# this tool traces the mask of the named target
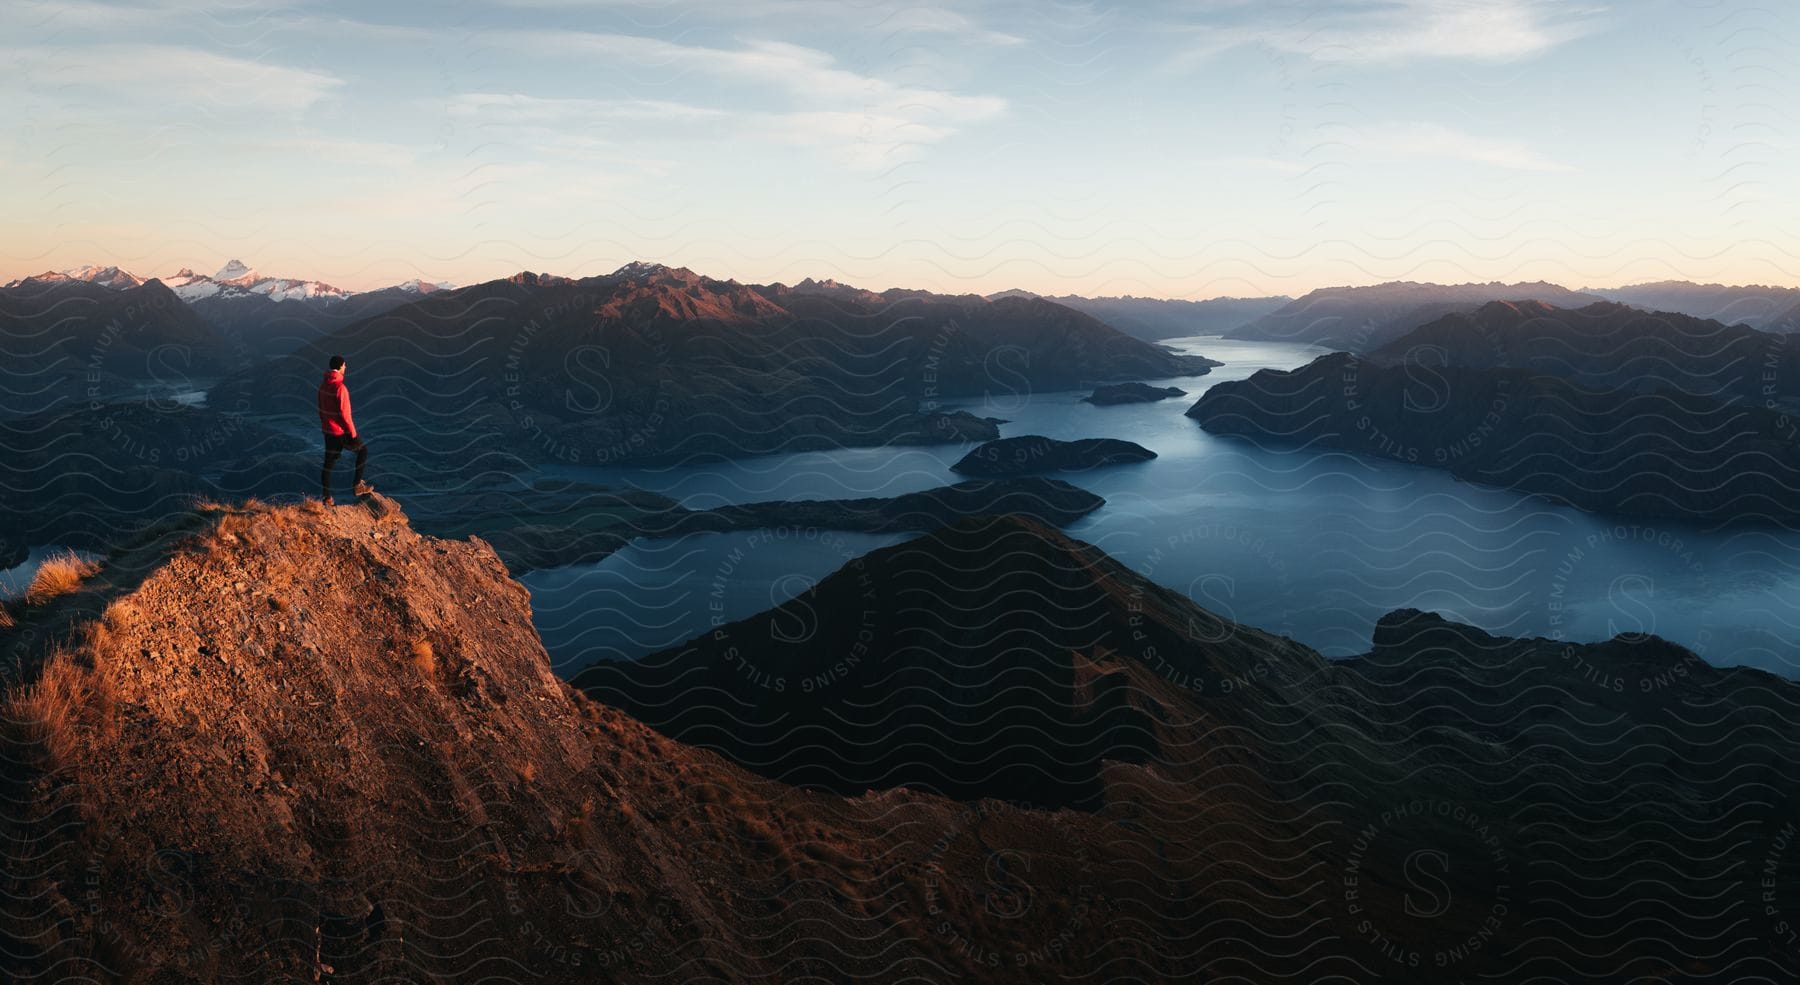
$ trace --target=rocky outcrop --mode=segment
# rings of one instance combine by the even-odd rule
[[[1118,439],[1096,438],[1065,441],[1037,435],[1027,435],[990,441],[975,448],[951,466],[951,470],[962,474],[978,476],[1006,476],[1048,471],[1076,471],[1146,461],[1156,457],[1155,453],[1135,443]]]
[[[204,506],[120,547],[79,589],[0,619],[5,674],[0,937],[19,981],[490,981],[497,974],[530,981],[981,981],[1242,979],[1443,982],[1446,966],[1470,980],[1793,977],[1793,953],[1772,925],[1800,905],[1800,861],[1791,854],[1794,684],[1757,671],[1718,669],[1655,637],[1624,636],[1599,644],[1509,639],[1408,609],[1383,619],[1369,654],[1343,662],[1215,615],[1033,520],[975,517],[852,563],[791,604],[731,625],[594,690],[682,731],[708,723],[708,739],[751,768],[667,736],[557,680],[530,624],[529,600],[485,543],[421,537],[391,499],[340,507]],[[816,791],[756,775],[791,771]],[[852,776],[874,789],[845,797]]]

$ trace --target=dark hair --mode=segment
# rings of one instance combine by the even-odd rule
[[[345,360],[343,356],[339,355],[333,355],[329,361],[329,369],[336,370],[342,369],[345,364]]]

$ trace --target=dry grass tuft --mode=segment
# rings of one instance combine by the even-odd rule
[[[93,668],[78,663],[67,651],[58,651],[47,659],[37,680],[12,692],[5,704],[6,725],[13,736],[28,748],[40,751],[52,766],[72,762],[79,756],[84,732],[92,730],[106,731],[115,724],[116,696],[110,680]]]
[[[73,550],[48,557],[42,562],[25,594],[27,604],[40,605],[77,590],[83,580],[94,575],[100,570],[99,565],[83,560]]]
[[[16,623],[9,606],[0,602],[0,629],[12,628]]]
[[[409,655],[410,661],[416,670],[423,674],[428,675],[435,673],[437,664],[434,650],[429,640],[421,638],[411,644]]]
[[[536,781],[538,774],[538,767],[535,761],[529,760],[524,763],[520,770],[519,774],[526,783],[532,783]]]

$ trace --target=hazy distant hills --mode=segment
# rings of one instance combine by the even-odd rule
[[[880,294],[834,285],[747,285],[653,264],[630,264],[609,275],[578,279],[528,273],[455,291],[441,292],[346,327],[220,385],[219,399],[252,401],[260,412],[310,418],[313,389],[329,353],[347,356],[359,422],[373,430],[428,424],[467,457],[499,450],[537,460],[590,463],[692,455],[732,455],[841,446],[983,440],[997,436],[993,423],[946,409],[946,402],[1079,386],[1086,381],[1199,375],[1215,363],[1126,337],[1096,319],[1051,302],[891,291]]]
[[[1602,299],[1544,282],[1445,285],[1413,282],[1392,282],[1373,286],[1324,288],[1311,292],[1275,310],[1225,333],[1230,338],[1306,343],[1356,352],[1372,350],[1426,322],[1453,312],[1470,311],[1490,301],[1535,300],[1566,308],[1581,306]]]
[[[1074,295],[1062,295],[1043,298],[1091,315],[1136,338],[1151,341],[1188,336],[1224,334],[1290,303],[1293,299],[1286,296],[1247,298],[1220,298],[1205,300],[1157,299],[1128,296],[1116,297],[1085,297]],[[1038,297],[1029,292],[1010,290],[988,296],[992,299],[1013,296]]]
[[[1800,303],[1784,313],[1773,318],[1769,324],[1767,330],[1791,334],[1800,333]]]
[[[110,287],[78,280],[29,281],[0,291],[0,417],[44,412],[75,401],[110,399],[136,384],[149,383],[180,391],[193,379],[217,375],[232,365],[235,353],[225,336],[158,281]]]
[[[1670,313],[1653,315],[1608,302],[1569,312],[1535,304],[1493,303],[1470,315],[1449,315],[1363,357],[1338,351],[1290,372],[1263,370],[1246,380],[1217,384],[1187,411],[1209,431],[1287,445],[1338,449],[1445,469],[1462,478],[1531,493],[1585,509],[1633,516],[1729,523],[1800,524],[1800,432],[1794,424],[1800,388],[1800,363],[1787,337]]]
[[[1647,310],[1674,312],[1762,329],[1790,331],[1800,328],[1795,317],[1800,301],[1800,289],[1757,285],[1698,284],[1686,281],[1663,281],[1609,289],[1587,289],[1587,293]]]
[[[1800,396],[1800,339],[1674,312],[1648,312],[1619,303],[1603,302],[1570,311],[1538,302],[1493,302],[1473,312],[1445,315],[1366,355],[1372,363],[1444,364],[1477,369],[1519,369],[1566,378],[1585,387],[1649,391],[1670,388],[1727,401],[1786,403]]]

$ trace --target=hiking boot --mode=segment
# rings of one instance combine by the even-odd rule
[[[360,497],[370,495],[375,491],[373,487],[365,481],[359,481],[354,485],[353,494]]]

